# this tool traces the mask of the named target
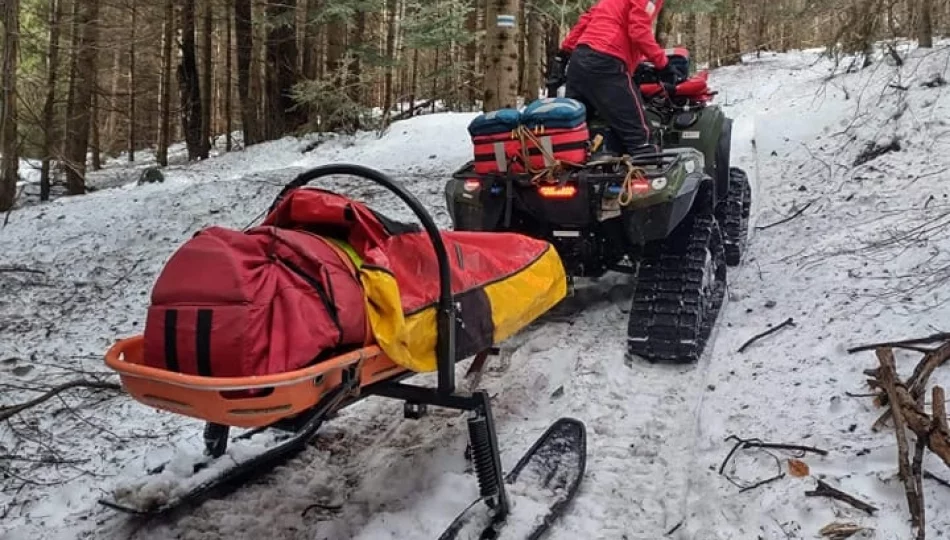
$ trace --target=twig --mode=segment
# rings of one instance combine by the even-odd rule
[[[926,344],[950,340],[950,333],[943,332],[924,337],[898,341],[875,343],[858,346],[850,348],[846,351],[850,354],[867,351],[874,350],[881,347],[897,347],[901,346]]]
[[[794,319],[789,317],[787,320],[776,326],[751,338],[738,349],[738,353],[742,353],[750,346],[757,341],[766,337],[786,327],[795,326]]]
[[[939,477],[928,471],[924,470],[922,474],[924,478],[932,480],[945,487],[950,488],[950,482],[940,477]]]
[[[835,499],[849,504],[871,515],[879,509],[829,485],[818,478],[816,489],[811,491],[806,491],[805,495],[811,497],[826,497]]]
[[[74,380],[52,388],[42,395],[36,398],[20,404],[6,407],[0,408],[0,421],[6,420],[28,409],[39,405],[67,390],[75,388],[84,388],[116,391],[121,390],[121,386],[115,383],[83,380]]]
[[[25,273],[32,274],[45,275],[46,271],[19,266],[0,266],[0,273]]]
[[[791,221],[796,218],[802,215],[815,201],[813,200],[806,204],[801,208],[788,217],[774,223],[766,225],[756,227],[756,230],[764,230],[784,224]]]

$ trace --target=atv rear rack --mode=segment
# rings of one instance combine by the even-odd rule
[[[569,179],[577,181],[589,181],[598,182],[618,177],[622,180],[627,171],[610,172],[603,169],[608,166],[619,166],[628,165],[642,168],[643,175],[650,178],[669,174],[675,166],[678,159],[682,156],[682,152],[673,150],[649,154],[641,154],[633,157],[625,156],[608,155],[594,158],[587,162],[581,167],[568,169]],[[504,173],[478,174],[474,172],[474,161],[470,161],[451,174],[454,180],[472,180],[502,183],[510,182],[519,187],[527,187],[534,184],[557,183],[546,181],[534,181],[535,174],[529,173]]]

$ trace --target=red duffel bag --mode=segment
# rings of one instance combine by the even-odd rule
[[[307,232],[267,226],[261,226],[242,232],[219,227],[207,228],[181,246],[167,262],[153,289],[144,332],[144,360],[148,366],[194,375],[221,377],[239,377],[280,373],[300,369],[350,348],[367,344],[369,334],[363,291],[353,263],[340,248],[327,240]]]

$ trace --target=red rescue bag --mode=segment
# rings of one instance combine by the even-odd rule
[[[218,227],[207,228],[181,246],[165,265],[153,289],[144,332],[144,359],[147,366],[188,374],[218,377],[239,377],[280,373],[300,369],[345,350],[364,345],[371,341],[362,288],[353,263],[340,248],[328,240],[304,231],[262,226],[244,232]]]

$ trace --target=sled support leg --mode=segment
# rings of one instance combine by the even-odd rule
[[[447,394],[428,388],[399,383],[381,383],[365,388],[364,393],[414,403],[471,412],[468,422],[468,428],[473,457],[481,498],[493,511],[493,522],[502,521],[507,517],[510,507],[501,462],[497,436],[488,393],[484,391],[477,391],[471,395]]]

